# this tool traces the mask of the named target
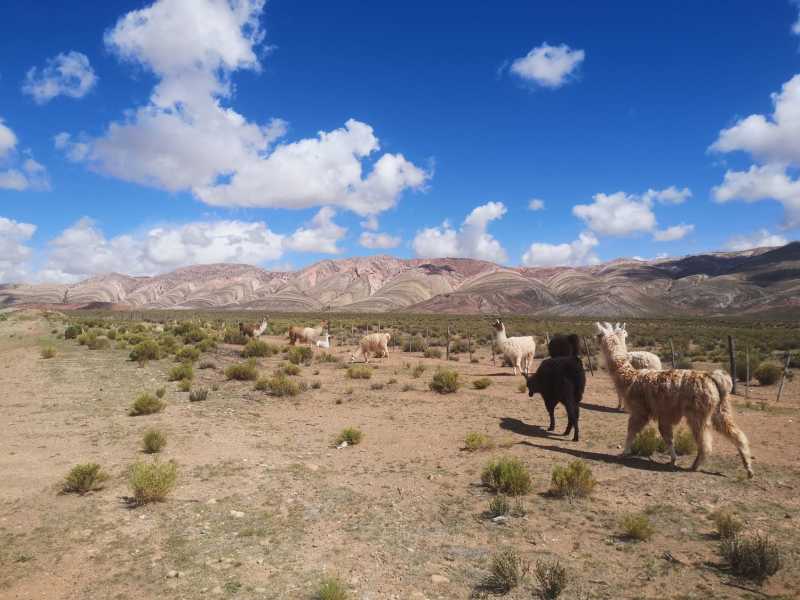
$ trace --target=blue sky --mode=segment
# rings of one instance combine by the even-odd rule
[[[66,2],[6,3],[0,10],[0,281],[71,281],[110,271],[149,274],[202,262],[250,262],[270,268],[301,267],[323,258],[386,253],[401,256],[467,256],[516,265],[588,264],[621,256],[650,257],[778,244],[798,238],[800,223],[800,69],[800,6],[793,1],[539,2],[384,3],[235,0],[159,0],[155,2],[106,1],[85,12]]]

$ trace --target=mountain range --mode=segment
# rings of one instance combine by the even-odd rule
[[[780,247],[721,252],[654,260],[620,259],[592,266],[568,267],[508,267],[481,260],[457,258],[413,259],[379,256],[325,260],[295,272],[272,272],[252,265],[232,264],[197,265],[154,276],[130,276],[114,273],[95,277],[73,284],[0,284],[0,305],[60,305],[64,308],[98,307],[148,309],[250,309],[266,311],[301,311],[382,312],[389,311],[467,313],[511,313],[556,316],[658,317],[663,316],[756,316],[797,318],[800,314],[800,241]]]

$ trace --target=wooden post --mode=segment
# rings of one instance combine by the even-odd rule
[[[745,393],[746,398],[749,398],[750,371],[750,365],[749,344],[746,348],[746,383],[745,381],[746,387],[746,395]],[[735,373],[734,376],[735,378]]]
[[[471,338],[471,332],[468,332],[467,336],[468,338],[468,350],[470,362],[472,362],[473,357],[472,353]]]
[[[585,336],[582,337],[584,343],[584,347],[588,362],[591,375],[593,376],[594,375],[594,371],[590,352],[589,351],[588,344]]]
[[[451,333],[450,329],[450,325],[448,324],[447,328],[447,332],[446,353],[446,358],[449,362],[450,356],[450,337]]]
[[[674,347],[673,342],[671,338],[669,338],[669,341],[671,353],[671,360],[672,368],[675,369],[676,367],[676,361]]]
[[[730,367],[730,371],[732,378],[733,385],[732,390],[732,394],[737,394],[736,360],[735,357],[735,340],[730,334],[728,337],[729,355]]]
[[[492,362],[493,366],[496,366],[495,349],[494,339],[490,342],[492,353]]]
[[[784,368],[782,374],[781,379],[778,390],[777,399],[776,401],[779,402],[781,398],[782,392],[789,367],[791,355],[791,353],[787,351],[786,354]]]

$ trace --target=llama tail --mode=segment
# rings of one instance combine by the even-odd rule
[[[719,402],[711,417],[712,424],[715,429],[735,444],[749,478],[754,476],[751,457],[751,453],[747,437],[734,422],[732,409],[729,398],[729,394],[732,389],[732,380],[729,374],[721,370],[716,370],[710,374],[719,394]]]

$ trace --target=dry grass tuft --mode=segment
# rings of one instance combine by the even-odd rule
[[[138,416],[152,414],[162,411],[166,405],[166,403],[159,399],[147,393],[145,393],[136,398],[128,414],[131,416]]]
[[[528,574],[529,568],[529,564],[525,561],[513,550],[505,550],[495,555],[490,566],[490,575],[484,583],[486,587],[498,593],[504,594],[521,585]]]
[[[363,365],[353,365],[347,368],[347,374],[348,378],[353,379],[369,379],[372,377],[373,371],[370,367]]]
[[[334,444],[339,445],[346,441],[348,445],[356,445],[360,443],[363,437],[363,434],[358,428],[348,427],[343,429],[335,439]]]
[[[620,522],[623,536],[627,539],[637,541],[645,541],[650,539],[654,532],[654,528],[647,515],[639,513],[625,515]]]
[[[546,600],[555,600],[561,595],[567,584],[567,574],[566,569],[561,565],[559,561],[545,561],[541,560],[536,562],[534,573],[539,586],[539,591],[540,597]]]
[[[228,380],[250,381],[254,381],[258,378],[258,374],[255,359],[249,359],[248,361],[230,366],[225,369],[225,375]]]
[[[555,466],[552,471],[550,493],[555,496],[567,498],[571,500],[577,498],[585,497],[591,494],[597,482],[594,478],[590,467],[583,460],[578,459],[571,462],[566,467],[562,466]]]
[[[172,462],[163,463],[157,462],[150,463],[144,462],[137,462],[131,468],[129,478],[129,485],[133,495],[133,504],[142,505],[154,502],[164,501],[174,488],[177,480],[177,465]]]
[[[63,492],[68,493],[75,493],[83,495],[91,491],[96,491],[102,489],[104,483],[109,477],[102,469],[100,465],[95,463],[78,464],[70,470],[63,483],[62,488]]]
[[[441,394],[455,393],[460,388],[459,375],[457,371],[450,369],[441,368],[437,370],[429,384],[431,390]]]
[[[488,435],[477,432],[470,432],[465,436],[464,445],[464,449],[471,452],[487,449],[490,449],[494,447],[494,442]]]
[[[767,578],[777,572],[782,567],[781,549],[766,535],[757,533],[752,535],[736,534],[721,541],[721,553],[728,562],[732,571],[736,576],[761,583]]]
[[[143,437],[143,448],[144,452],[152,454],[161,452],[160,451],[165,447],[167,442],[166,436],[163,432],[153,429],[146,432]]]
[[[525,465],[517,458],[502,457],[489,463],[485,468],[481,476],[482,483],[498,492],[512,496],[524,495],[530,492],[532,485],[531,478]]]
[[[491,379],[486,377],[485,377],[474,380],[472,383],[474,388],[478,390],[482,390],[488,388],[492,383]]]

